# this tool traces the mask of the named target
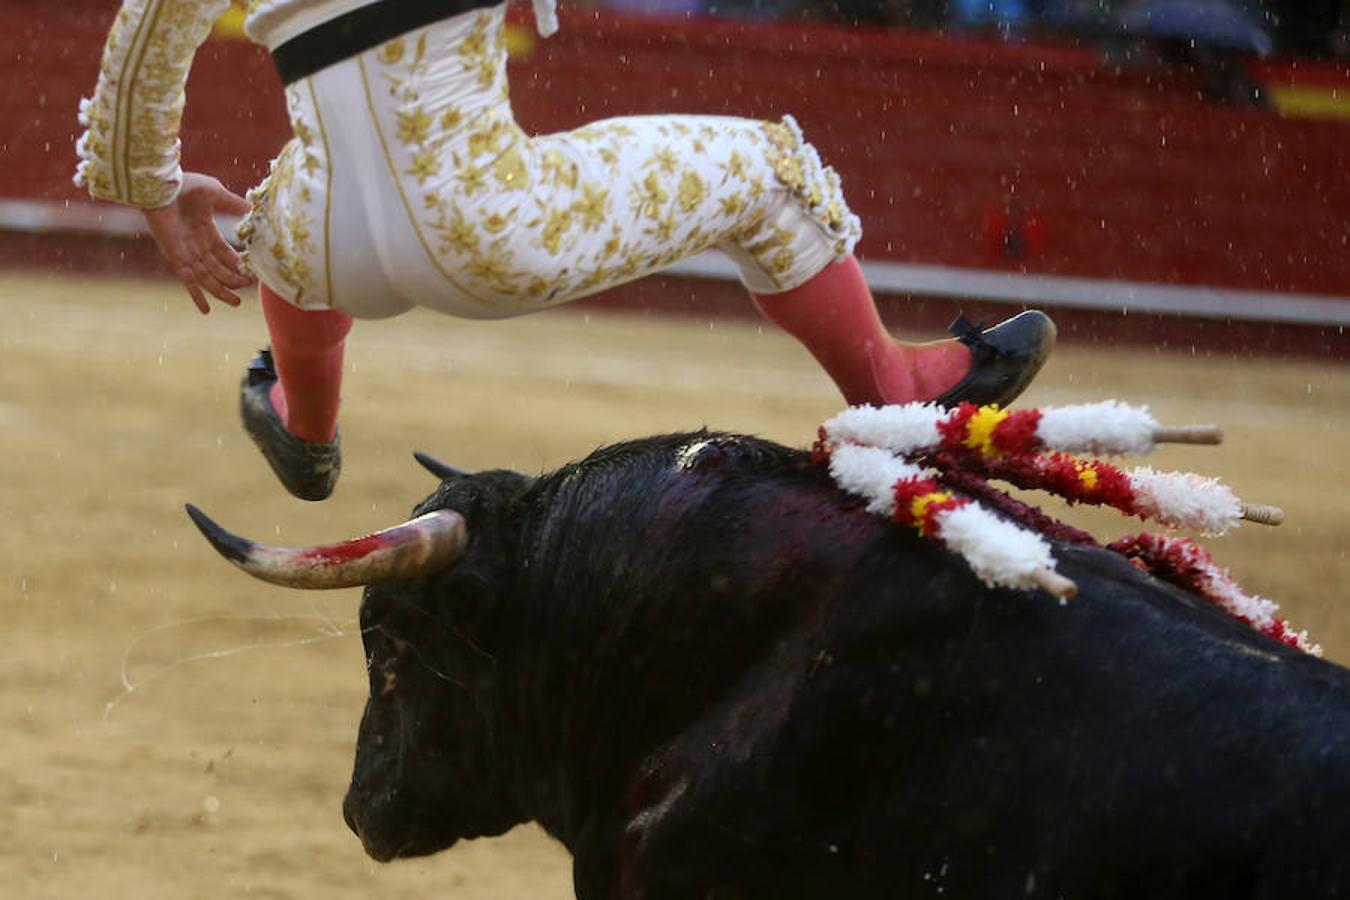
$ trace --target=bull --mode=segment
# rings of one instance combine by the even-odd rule
[[[1064,607],[1043,594],[986,588],[955,556],[867,512],[804,453],[751,437],[701,432],[620,443],[538,478],[501,470],[467,474],[429,464],[444,480],[406,524],[357,540],[315,548],[267,548],[222,530],[194,508],[189,511],[218,550],[255,576],[303,588],[366,584],[359,614],[370,684],[344,817],[375,860],[425,855],[534,820],[571,851],[578,898],[1116,898],[1297,898],[1350,896],[1350,672],[1264,637],[1211,604],[1151,577],[1105,549],[1056,544],[1060,570],[1077,582],[1080,599]]]

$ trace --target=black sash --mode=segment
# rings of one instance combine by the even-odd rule
[[[467,11],[494,4],[481,0],[378,0],[328,21],[287,41],[272,51],[272,57],[283,83],[288,85],[408,32]]]

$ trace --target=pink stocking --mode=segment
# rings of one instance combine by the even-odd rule
[[[876,405],[933,400],[961,380],[971,366],[971,353],[965,345],[952,339],[922,344],[897,343],[883,326],[856,257],[831,264],[803,285],[780,294],[751,294],[763,314],[802,343],[820,363],[850,405],[868,403]]]
[[[263,285],[260,290],[263,311],[271,337],[271,348],[278,379],[270,394],[270,401],[287,430],[296,437],[311,443],[331,442],[336,434],[345,339],[352,326],[352,317],[337,310],[307,311],[298,309]]]

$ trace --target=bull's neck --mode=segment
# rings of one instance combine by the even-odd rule
[[[591,515],[574,509],[571,521],[552,504],[546,504],[522,529],[521,548],[512,591],[512,648],[501,669],[510,671],[509,729],[515,749],[514,777],[525,812],[571,849],[595,806],[609,802],[619,786],[606,783],[608,773],[627,770],[637,749],[630,724],[637,706],[638,686],[648,680],[647,660],[626,651],[625,622],[641,610],[632,597],[615,595],[613,576],[626,565],[604,529],[594,529]]]
[[[841,512],[833,492],[804,479],[770,485],[765,477],[746,490],[719,468],[709,472],[676,471],[668,462],[664,468],[625,473],[632,483],[613,489],[565,480],[536,501],[525,518],[512,597],[519,601],[509,663],[514,709],[510,734],[520,737],[515,782],[528,790],[522,807],[567,844],[595,810],[621,808],[634,785],[615,782],[616,773],[640,772],[709,711],[704,706],[745,675],[745,666],[782,644],[784,633],[821,612],[858,553],[884,528],[870,516]],[[737,521],[778,521],[771,540],[761,540]],[[820,541],[821,528],[835,530],[832,539]]]

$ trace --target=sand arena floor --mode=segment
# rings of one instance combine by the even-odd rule
[[[275,544],[330,540],[392,524],[434,486],[408,453],[422,448],[462,468],[510,467],[537,473],[616,439],[701,426],[753,432],[804,447],[839,402],[806,353],[779,333],[746,324],[558,312],[505,323],[470,323],[420,314],[358,326],[351,344],[343,423],[346,471],[334,498],[320,507],[286,497],[236,423],[236,384],[263,331],[255,303],[200,318],[171,283],[0,274],[0,426],[5,452],[0,477],[0,600],[7,620],[0,662],[0,806],[6,811],[0,870],[5,897],[349,897],[570,898],[567,855],[534,827],[425,859],[382,866],[367,860],[339,815],[365,690],[354,590],[310,595],[254,583],[212,555],[181,510],[191,499],[231,528]],[[1164,422],[1219,422],[1229,435],[1224,448],[1166,448],[1150,463],[1219,475],[1247,499],[1284,505],[1289,523],[1277,530],[1250,527],[1208,545],[1248,589],[1274,598],[1340,662],[1350,661],[1350,610],[1343,605],[1350,568],[1350,369],[1343,365],[1230,361],[1065,346],[1025,398],[1027,405],[1114,398],[1149,403]],[[1071,520],[1109,538],[1140,528],[1117,516],[1072,513]]]

